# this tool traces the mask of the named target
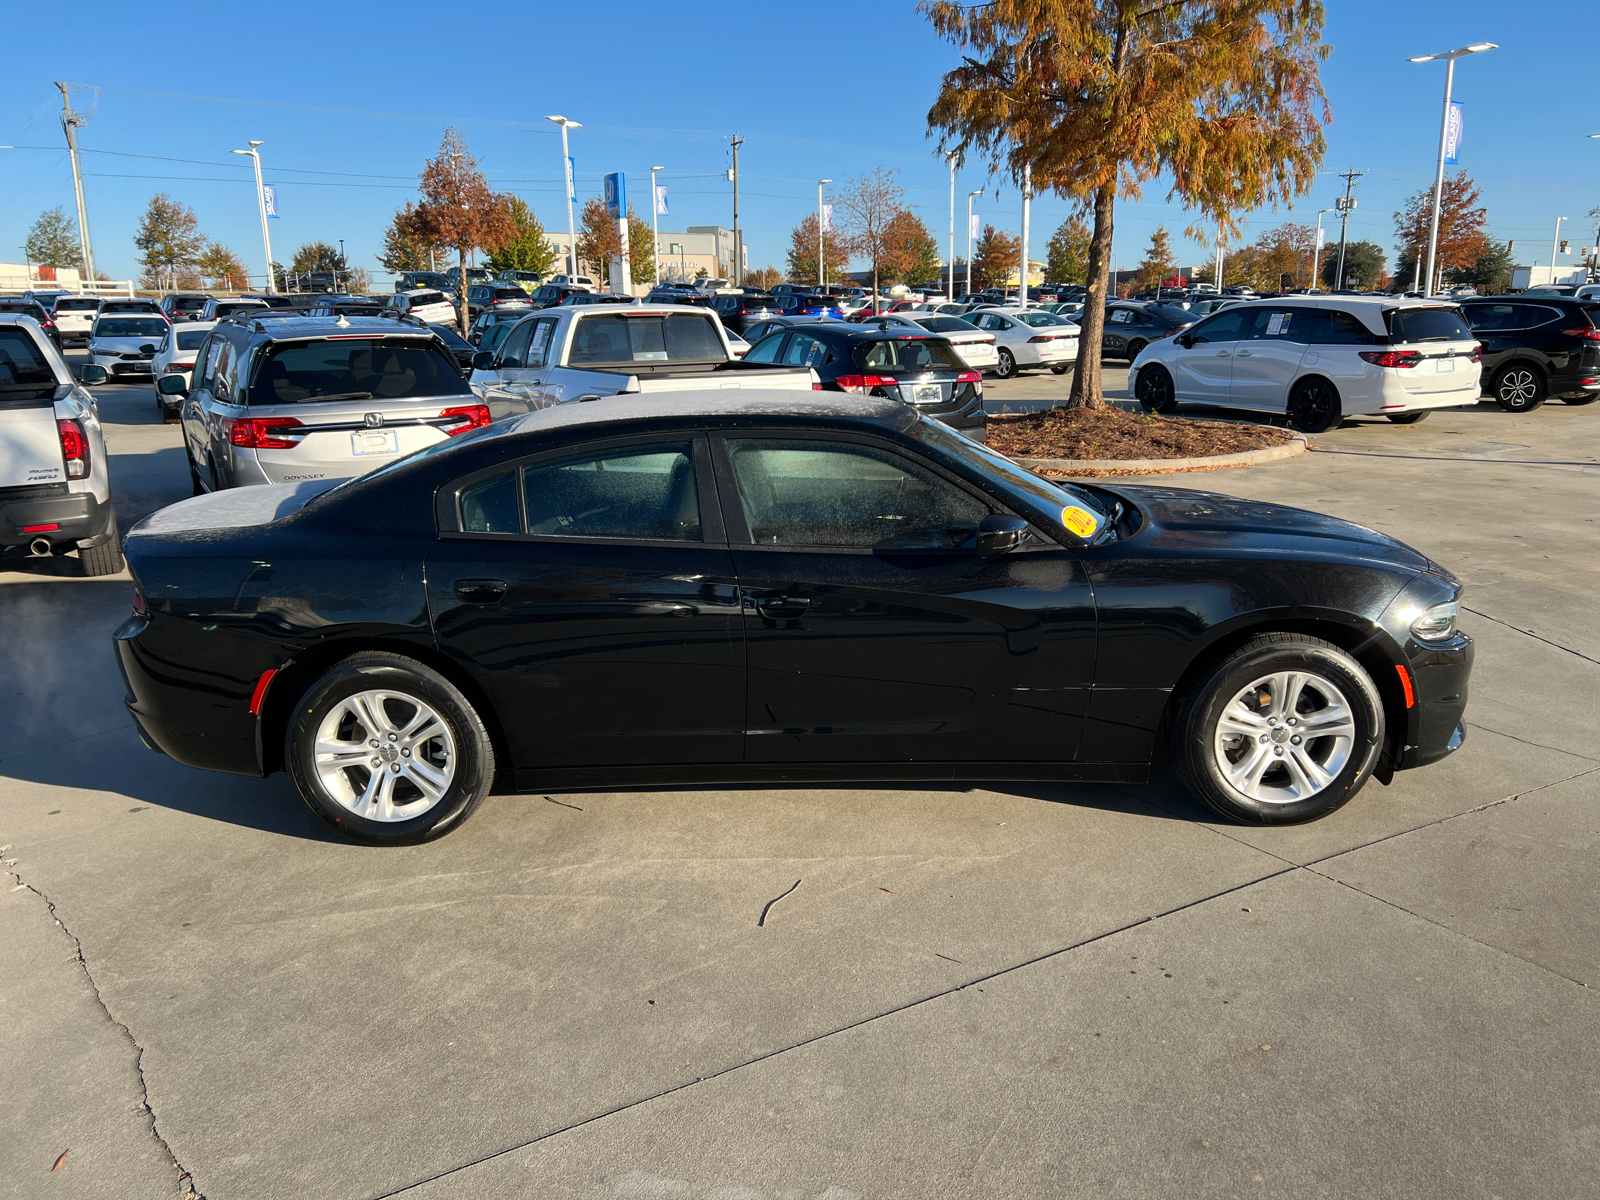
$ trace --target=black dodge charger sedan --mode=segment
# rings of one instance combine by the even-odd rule
[[[459,826],[496,781],[525,790],[754,781],[895,780],[1146,780],[1154,757],[1169,754],[1193,794],[1225,818],[1265,825],[1311,820],[1344,805],[1369,778],[1435,761],[1461,745],[1472,643],[1455,628],[1459,584],[1447,571],[1396,540],[1353,524],[1276,505],[1163,487],[1045,482],[911,407],[883,398],[743,391],[610,399],[543,410],[439,443],[341,485],[267,485],[184,501],[146,518],[125,539],[136,588],[133,614],[114,634],[133,717],[146,744],[196,768],[260,776],[285,768],[308,807],[333,829],[366,842],[419,842]]]

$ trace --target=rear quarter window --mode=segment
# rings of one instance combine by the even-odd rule
[[[1457,308],[1413,308],[1386,310],[1385,316],[1389,329],[1391,341],[1396,344],[1445,341],[1472,341],[1475,337]]]

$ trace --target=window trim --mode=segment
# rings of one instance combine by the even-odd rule
[[[442,539],[540,544],[662,547],[727,546],[724,521],[713,474],[713,462],[705,433],[697,430],[657,432],[573,443],[536,453],[509,458],[445,483],[436,494],[436,533]],[[613,449],[689,442],[701,517],[701,537],[696,540],[553,535],[526,533],[526,509],[522,469],[533,464]],[[469,531],[462,528],[461,493],[470,486],[508,470],[513,471],[522,530],[517,533],[496,533]]]
[[[1022,517],[1036,534],[1040,545],[1022,547],[1026,550],[1060,550],[1060,544],[1038,529],[1034,517],[1017,511],[1005,501],[948,470],[940,464],[888,438],[822,429],[795,428],[789,429],[714,429],[708,434],[717,490],[725,499],[722,505],[728,545],[735,549],[811,554],[898,557],[930,555],[977,558],[973,550],[953,547],[903,547],[897,548],[815,545],[779,545],[754,543],[734,472],[728,441],[765,439],[781,441],[811,440],[840,442],[852,446],[868,446],[905,458],[988,507],[989,513]]]

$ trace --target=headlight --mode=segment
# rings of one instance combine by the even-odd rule
[[[1410,624],[1410,633],[1420,641],[1427,642],[1437,642],[1450,638],[1455,632],[1458,613],[1458,602],[1453,601],[1431,606]]]

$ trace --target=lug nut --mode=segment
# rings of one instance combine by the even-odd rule
[[[1261,734],[1259,740],[1264,743],[1268,741],[1270,735],[1266,734]]]
[[[401,768],[399,763],[391,764],[391,772],[398,774]],[[1281,749],[1279,752],[1281,753]]]
[[[1297,723],[1296,718],[1288,718],[1287,724],[1291,725],[1295,725]]]
[[[378,740],[375,739],[370,741],[370,746],[374,748],[378,748],[379,744]]]
[[[405,748],[401,750],[402,756],[408,757],[412,754],[409,748]],[[1293,739],[1298,743],[1298,738]]]
[[[1299,745],[1302,740],[1300,736],[1297,735],[1291,738],[1291,744],[1295,745]]]
[[[1280,746],[1276,746],[1278,747],[1274,747],[1274,756],[1282,756],[1284,752],[1283,748]]]

